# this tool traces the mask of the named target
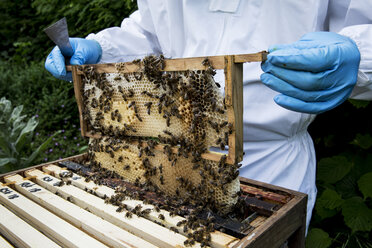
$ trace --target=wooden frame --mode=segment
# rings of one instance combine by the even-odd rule
[[[228,122],[233,124],[233,131],[229,136],[229,151],[226,162],[230,164],[236,164],[243,160],[243,66],[242,64],[246,62],[261,62],[266,60],[267,52],[259,52],[261,53],[234,55],[198,57],[192,58],[166,59],[163,71],[205,70],[206,66],[202,63],[207,57],[213,69],[223,69],[225,74],[225,101],[227,109]],[[79,70],[79,66],[67,66],[67,70],[72,72],[76,100],[78,105],[80,116],[81,134],[85,137],[99,138],[99,135],[89,132],[87,124],[82,115],[83,109],[83,102],[81,93],[82,83],[82,71]],[[98,64],[92,65],[98,73],[118,73],[115,62],[110,64]],[[143,65],[136,63],[128,62],[124,63],[123,72],[126,73],[140,71]],[[209,152],[202,155],[204,159],[219,161],[223,154]],[[156,149],[162,149],[161,144]]]
[[[146,232],[149,228],[145,227],[143,223],[149,223],[153,218],[157,218],[158,213],[151,215],[145,220],[121,221],[122,217],[111,206],[104,204],[93,204],[92,200],[99,203],[105,195],[109,196],[113,189],[106,186],[100,186],[90,182],[85,182],[84,177],[70,177],[71,184],[58,187],[54,185],[56,181],[43,180],[45,176],[57,180],[66,169],[57,165],[62,161],[74,161],[82,164],[87,155],[80,155],[0,175],[0,188],[6,187],[13,192],[7,194],[4,190],[0,191],[0,202],[7,208],[31,224],[35,230],[41,231],[46,237],[64,247],[70,241],[63,238],[65,234],[56,229],[52,231],[53,222],[47,222],[40,214],[39,209],[36,213],[30,209],[37,209],[37,205],[44,207],[53,215],[49,218],[64,220],[79,228],[87,231],[96,240],[113,247],[118,243],[128,242],[128,247],[131,242],[137,242],[135,237],[129,237],[122,239],[115,235],[121,232],[117,227],[130,230],[130,228],[141,228],[142,232],[134,230],[137,234],[141,232],[138,242],[149,242],[157,246],[166,247],[182,239],[182,233],[178,234],[171,232],[163,237],[151,231],[148,237]],[[245,232],[245,236],[238,239],[216,231],[212,236],[212,247],[245,247],[249,248],[264,247],[280,247],[287,239],[289,248],[305,247],[306,210],[307,196],[302,193],[249,179],[240,177],[242,192],[248,206],[258,214],[248,224],[252,227]],[[13,243],[14,240],[7,238],[17,236],[17,230],[10,228],[16,221],[5,222],[6,233],[0,227],[0,233]],[[9,197],[15,194],[20,195],[15,199],[26,198],[21,201],[25,203],[27,199],[33,199],[34,207],[19,205]],[[164,225],[168,228],[178,222],[183,217],[177,216],[171,217],[164,212],[166,218]],[[67,211],[72,204],[88,209],[91,213],[78,214],[78,208],[74,206],[75,211]],[[114,225],[113,230],[101,228],[95,220],[97,216],[111,223],[104,223],[105,228]],[[73,203],[64,202],[59,198],[69,199]],[[97,215],[84,220],[84,216],[90,215]],[[27,240],[20,237],[19,242],[26,242]],[[168,232],[163,227],[162,232]],[[133,206],[138,203],[134,201]]]

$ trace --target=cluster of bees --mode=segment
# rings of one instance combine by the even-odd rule
[[[179,187],[166,190],[171,193],[176,196],[195,202],[201,202],[205,207],[209,207],[215,211],[221,210],[225,211],[232,203],[223,203],[215,199],[215,194],[217,190],[226,197],[237,199],[239,192],[233,192],[230,188],[230,184],[238,181],[239,170],[240,164],[232,165],[226,163],[226,155],[222,156],[220,162],[215,162],[206,160],[201,157],[204,150],[194,150],[194,146],[183,139],[174,136],[167,130],[169,137],[159,136],[158,140],[150,139],[140,139],[136,137],[132,137],[124,141],[110,137],[102,139],[95,139],[90,144],[90,154],[92,163],[97,163],[98,167],[110,168],[110,165],[104,164],[98,157],[102,154],[106,154],[125,171],[130,174],[130,170],[139,169],[144,172],[140,176],[132,177],[132,183],[144,181],[143,178],[148,183],[156,183],[157,178],[160,183],[159,188],[166,188],[170,185]],[[196,175],[198,183],[196,184],[194,180],[190,179],[190,175],[181,176],[177,176],[173,178],[166,178],[163,173],[165,169],[169,171],[172,167],[176,169],[180,166],[187,167]],[[137,166],[130,165],[130,158],[126,156],[125,150],[129,150],[132,154],[135,150],[139,163]],[[185,165],[177,164],[178,161],[186,161],[190,164]],[[156,158],[164,163],[157,164],[152,158]],[[167,182],[166,186],[164,182]]]
[[[185,216],[183,206],[190,205],[194,206],[195,212],[187,215],[187,221],[181,224],[184,232],[189,234],[185,245],[191,245],[196,242],[201,242],[202,246],[210,244],[210,232],[214,231],[213,219],[207,220],[197,219],[197,213],[201,211],[211,211],[221,214],[227,214],[238,201],[240,191],[238,178],[240,165],[231,165],[226,163],[226,156],[222,156],[219,162],[208,161],[202,158],[202,154],[208,151],[210,146],[217,146],[223,151],[228,143],[228,137],[233,131],[233,125],[227,122],[226,109],[224,98],[219,95],[219,84],[214,82],[213,77],[215,73],[207,58],[202,64],[206,66],[206,70],[177,72],[164,72],[164,56],[149,56],[141,60],[136,60],[131,63],[137,64],[143,68],[142,72],[125,73],[125,64],[117,64],[118,74],[111,81],[106,73],[95,73],[94,67],[86,66],[80,69],[83,73],[83,83],[90,84],[90,88],[82,87],[83,105],[83,117],[90,126],[90,132],[101,134],[102,138],[91,140],[89,148],[89,157],[91,161],[91,168],[100,172],[102,176],[91,178],[100,184],[102,177],[107,177],[110,166],[99,160],[99,154],[108,154],[112,163],[120,164],[121,168],[117,177],[130,181],[145,190],[143,191],[130,192],[123,190],[118,192],[117,196],[106,199],[106,202],[118,206],[118,212],[127,210],[126,214],[129,219],[133,214],[145,217],[150,213],[148,209],[143,209],[139,206],[133,210],[120,203],[126,195],[134,199],[144,200],[144,191],[150,191],[160,195],[172,185],[172,193],[167,195],[165,201],[155,207],[168,210],[171,214]],[[135,120],[127,118],[120,110],[114,108],[114,99],[118,94],[127,104],[126,108],[134,113],[137,123],[145,122],[144,112],[149,116],[157,115],[164,119],[165,129],[154,129],[155,136],[149,137],[143,137],[140,128],[133,124]],[[140,92],[120,86],[112,87],[115,83],[124,79],[128,82],[132,80],[140,81],[145,79],[151,83],[152,89],[144,90]],[[178,168],[183,166],[191,168],[192,176],[198,175],[196,180],[188,175],[183,175],[168,179],[163,172],[168,167]],[[139,164],[134,166],[125,154],[126,150],[136,150]],[[143,175],[130,178],[123,178],[123,170],[128,176],[136,168],[143,170]],[[157,154],[167,157],[162,164],[154,164]],[[120,124],[104,126],[106,117]],[[151,100],[141,104],[135,99],[144,97]],[[179,161],[187,161],[186,165]],[[222,200],[215,196],[223,196]],[[160,213],[158,219],[163,219]],[[175,228],[175,233],[180,230]]]
[[[176,233],[183,233],[188,239],[184,242],[185,246],[192,246],[198,241],[202,247],[210,246],[211,238],[211,233],[216,230],[215,217],[207,211],[206,218],[200,218],[200,213],[205,211],[202,205],[194,206],[184,199],[165,195],[154,185],[149,182],[141,183],[137,179],[132,189],[122,186],[116,186],[116,194],[110,197],[104,196],[106,204],[110,204],[117,207],[116,212],[124,212],[125,218],[131,218],[135,215],[140,217],[149,218],[150,212],[156,212],[158,220],[153,221],[162,226],[166,226],[162,223],[166,218],[160,211],[165,210],[169,212],[170,217],[178,215],[186,218],[178,222],[175,225],[168,228]],[[85,177],[87,182],[92,181],[99,185],[105,184],[110,186],[117,180],[123,180],[123,177],[114,172],[100,167],[96,164],[90,164],[90,171],[88,175],[80,170],[74,172]],[[243,218],[245,210],[244,200],[240,199],[234,210],[234,214],[229,214],[228,218]],[[59,174],[62,182],[59,186],[72,183],[69,179],[73,174],[64,172]],[[133,208],[122,202],[129,197],[136,200],[141,200],[143,204],[138,204]],[[97,195],[94,191],[86,189],[90,193]],[[224,231],[223,227],[218,230]],[[149,208],[150,203],[153,207]]]

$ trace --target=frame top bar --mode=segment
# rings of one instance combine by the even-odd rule
[[[166,59],[165,64],[164,71],[174,71],[197,70],[204,70],[208,67],[201,63],[207,58],[214,69],[224,69],[225,63],[225,55],[221,55],[219,56],[212,56],[196,57],[188,58]],[[250,54],[246,54],[232,55],[234,58],[234,63],[256,62],[265,61],[268,53],[266,51],[262,51],[262,52]],[[117,73],[116,65],[117,63],[106,63],[108,64],[84,65],[87,66],[93,66],[98,73]],[[141,64],[137,64],[130,62],[121,63],[125,66],[120,72],[128,73],[140,71],[142,67]],[[67,71],[72,71],[72,65],[66,66]],[[78,75],[83,72],[78,71]]]

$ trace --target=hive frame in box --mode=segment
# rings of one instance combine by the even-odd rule
[[[223,69],[225,76],[225,102],[227,109],[228,122],[232,124],[233,130],[229,137],[229,148],[226,163],[231,164],[239,163],[243,158],[243,63],[248,62],[261,62],[266,60],[267,52],[260,52],[252,54],[228,55],[173,59],[166,59],[163,71],[206,70],[207,66],[203,65],[203,61],[207,58],[214,69]],[[67,70],[72,72],[76,100],[78,105],[80,116],[81,134],[85,137],[99,138],[100,136],[89,131],[88,125],[83,116],[83,102],[81,92],[83,86],[82,81],[82,73],[81,68],[85,66],[67,66]],[[93,66],[98,73],[118,73],[115,62],[108,64],[84,65],[87,66]],[[120,72],[128,73],[140,71],[142,64],[128,62],[124,64],[124,70]],[[213,152],[202,153],[202,158],[214,161],[219,161],[224,154]],[[158,145],[155,149],[162,149],[162,145]]]
[[[255,228],[248,230],[244,237],[227,244],[223,247],[239,248],[280,247],[287,239],[289,248],[305,247],[306,209],[307,196],[302,193],[276,186],[260,182],[245,178],[239,177],[243,193],[249,196],[246,201],[248,206],[255,208],[259,208],[261,204],[254,204],[259,202],[269,204],[276,203],[280,205],[279,207],[269,208],[265,207],[261,210],[269,210],[270,213],[262,214],[258,212],[258,216],[250,225]],[[29,176],[31,172],[41,170],[45,172],[44,177],[59,177],[58,173],[51,173],[49,168],[59,164],[64,161],[73,161],[76,163],[83,163],[86,159],[86,154],[82,154],[57,161],[50,162],[11,172],[0,175],[0,188],[8,187],[12,192],[0,191],[0,201],[5,207],[16,215],[9,221],[0,220],[0,239],[4,237],[12,242],[17,241],[25,243],[29,242],[29,237],[25,234],[26,228],[40,231],[51,240],[63,245],[71,244],[70,240],[60,240],[65,233],[59,226],[56,232],[51,231],[54,223],[49,221],[46,225],[41,225],[45,220],[44,216],[37,220],[35,216],[40,215],[40,212],[31,211],[28,206],[21,205],[14,203],[14,199],[26,198],[31,199],[37,197],[38,191],[29,189],[36,188],[40,188],[45,191],[49,191],[50,189],[40,184],[37,180],[36,176]],[[93,231],[90,237],[102,241],[102,237],[108,237],[104,239],[108,244],[112,241],[114,232],[110,231],[98,237]],[[97,185],[91,185],[91,193],[93,198],[98,198],[101,186]],[[63,206],[58,206],[54,209],[49,211],[49,215],[55,213],[63,219],[69,220],[67,214],[58,214],[59,210]],[[50,204],[56,204],[55,197],[42,202],[38,202],[32,205],[38,204],[44,207]],[[162,238],[163,240],[157,240],[157,242],[167,242],[173,240],[172,235],[178,235],[172,232],[171,234]],[[16,228],[13,225],[23,219],[32,225],[19,226]],[[106,219],[116,225],[122,226],[126,231],[125,224]],[[18,240],[13,239],[17,233],[17,229],[23,234]],[[78,227],[88,227],[93,222],[90,220]],[[70,185],[64,185],[64,187],[78,187],[73,181]],[[76,198],[77,201],[85,201],[87,198]],[[63,198],[68,199],[68,195],[58,194]],[[20,182],[11,181],[18,176]],[[10,196],[16,194],[21,197],[14,198]],[[79,178],[72,177],[70,180],[74,181]],[[99,224],[97,231],[102,231]],[[19,184],[23,187],[23,191],[18,189],[20,189]],[[59,170],[65,170],[61,166]],[[252,200],[249,204],[248,198]],[[30,179],[33,183],[29,183]]]

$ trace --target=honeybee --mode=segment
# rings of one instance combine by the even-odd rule
[[[127,213],[126,211],[125,217],[130,218],[132,217],[132,213],[128,211]]]
[[[141,61],[141,59],[136,59],[131,62],[134,64],[139,64]]]
[[[174,158],[171,164],[172,167],[176,164],[177,160],[177,158]]]
[[[148,102],[143,105],[146,107],[147,107],[147,112],[149,116],[151,111],[152,102]]]
[[[59,182],[52,184],[55,186],[60,187],[64,185],[65,184],[64,181],[60,180]]]
[[[135,114],[135,115],[140,122],[142,122],[143,121],[141,117],[140,117],[138,113]]]
[[[206,66],[210,66],[210,62],[208,58],[206,58],[202,61],[202,65]]]
[[[130,82],[130,79],[127,74],[124,74],[124,77],[127,82]]]
[[[146,216],[149,215],[150,211],[151,213],[151,209],[144,209],[146,210],[142,210],[141,213],[142,216]]]
[[[225,145],[222,141],[220,144],[220,148],[221,150],[225,150]]]
[[[164,220],[165,218],[163,214],[159,214],[158,217],[160,220]]]
[[[168,128],[170,125],[170,117],[168,116],[166,120],[166,124]]]
[[[128,89],[128,93],[129,91],[128,97],[133,97],[134,95],[134,91],[132,89]]]
[[[228,123],[228,126],[229,134],[232,134],[233,130],[233,124],[232,123]]]
[[[135,106],[135,101],[133,101],[129,103],[128,108],[132,108],[130,107]]]

